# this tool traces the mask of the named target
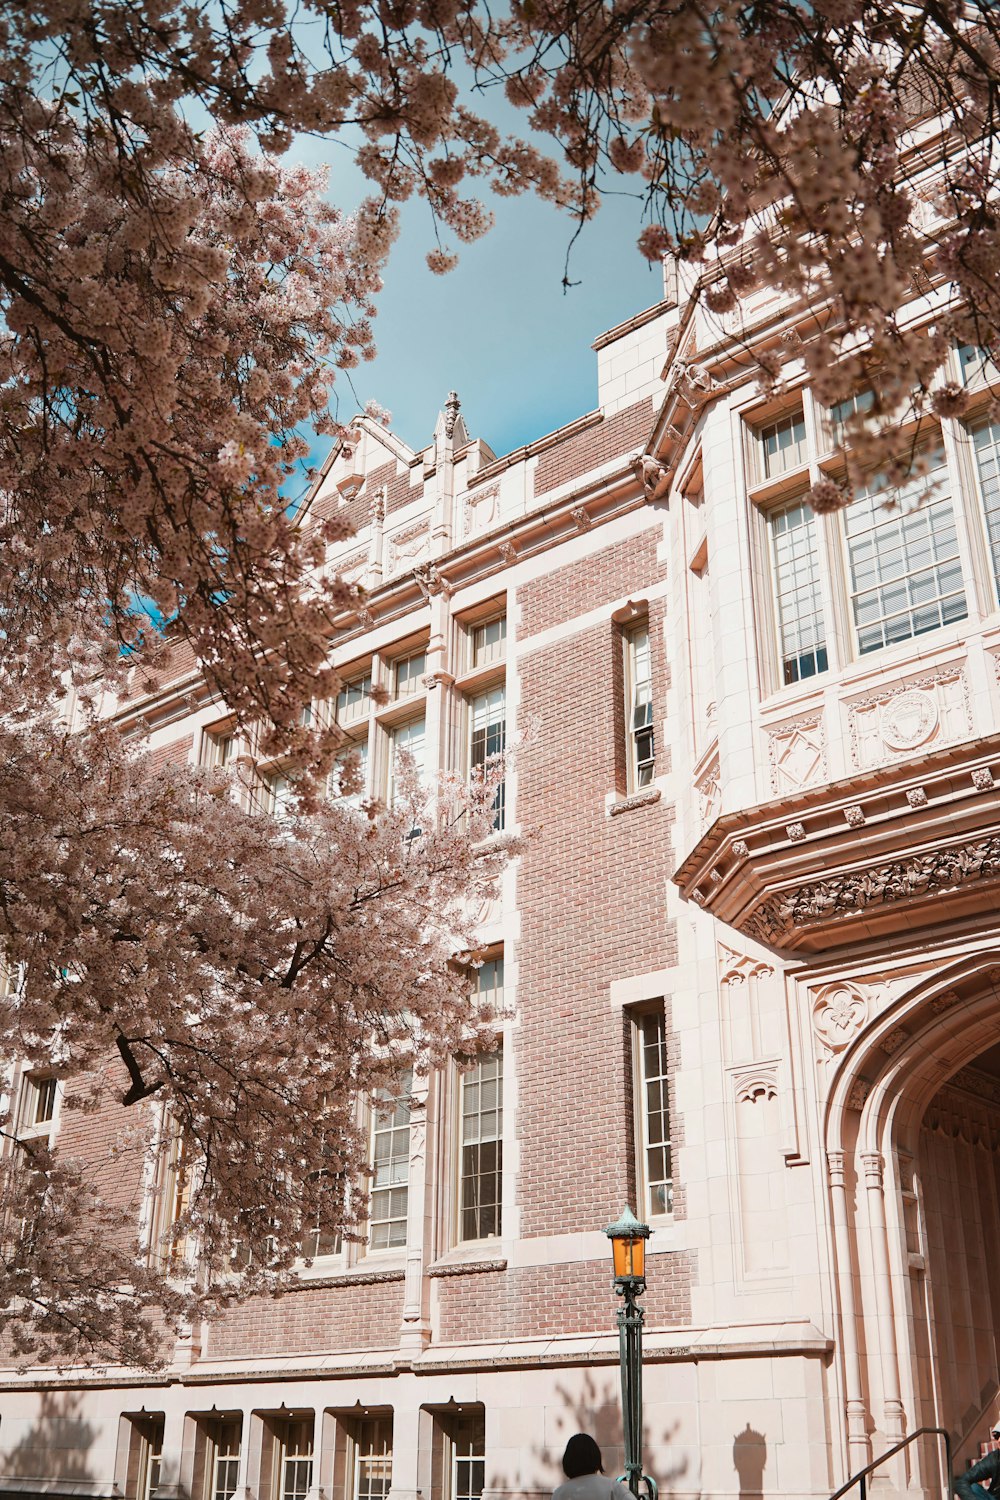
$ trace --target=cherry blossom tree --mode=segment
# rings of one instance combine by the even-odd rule
[[[399,201],[423,193],[439,228],[428,262],[442,272],[492,218],[475,193],[536,191],[584,220],[608,184],[633,186],[645,209],[640,250],[687,261],[707,309],[738,330],[740,304],[768,285],[800,311],[793,335],[777,346],[746,338],[744,357],[770,389],[800,360],[825,401],[870,385],[875,403],[849,426],[855,464],[897,464],[892,432],[902,403],[955,414],[965,395],[939,377],[952,338],[999,352],[1000,225],[994,192],[999,12],[983,3],[770,0],[705,6],[686,0],[517,0],[497,17],[479,0],[314,0],[292,11],[279,1],[0,0],[0,599],[0,937],[9,981],[0,1008],[0,1058],[59,1069],[68,1108],[84,1117],[114,1098],[126,1117],[110,1165],[55,1157],[7,1116],[0,1174],[0,1324],[15,1351],[153,1357],[158,1330],[284,1275],[298,1251],[303,1222],[334,1233],[360,1212],[364,1157],[352,1101],[459,1051],[487,1045],[495,1020],[470,1004],[475,978],[454,956],[476,950],[473,914],[497,876],[504,848],[477,842],[490,827],[490,786],[467,806],[452,787],[434,809],[356,812],[322,795],[337,728],[303,728],[302,708],[335,692],[329,632],[358,592],[322,568],[327,546],[345,535],[338,518],[304,526],[287,507],[286,486],[305,458],[304,425],[337,435],[335,376],[372,354],[372,317]],[[103,711],[103,694],[154,678],[161,655],[179,638],[262,756],[287,756],[297,769],[298,800],[288,821],[253,814],[221,771],[155,771]],[[107,1188],[147,1158],[153,1130],[162,1155],[183,1139],[189,1180],[164,1261],[137,1256],[134,1206]],[[279,160],[299,131],[334,137],[349,131],[373,195],[352,218],[328,206],[320,179]],[[491,87],[521,111],[528,139],[506,138],[490,119]],[[816,506],[843,504],[845,493],[828,484]],[[198,1269],[173,1275],[194,1246]]]

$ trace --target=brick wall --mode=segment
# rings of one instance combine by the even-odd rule
[[[658,529],[651,529],[551,571],[523,586],[517,593],[520,614],[519,635],[524,638],[564,623],[611,600],[641,592],[664,576],[664,567],[656,559],[656,548],[660,533]]]
[[[169,765],[186,765],[189,760],[194,738],[192,732],[171,742],[161,745],[150,751],[148,759],[151,773],[155,774]]]
[[[509,1340],[550,1335],[612,1332],[616,1327],[617,1299],[614,1292],[609,1243],[608,1259],[541,1267],[522,1267],[445,1279],[439,1283],[438,1318],[439,1340],[444,1343],[474,1342],[481,1337]],[[689,1321],[690,1256],[675,1252],[650,1258],[648,1291],[643,1299],[647,1328],[680,1326]]]
[[[217,1359],[345,1349],[380,1349],[397,1347],[402,1314],[404,1286],[402,1280],[385,1283],[332,1287],[306,1287],[278,1298],[255,1298],[223,1315],[210,1327],[207,1357]]]
[[[636,403],[569,437],[542,453],[539,459],[534,482],[535,494],[542,494],[586,473],[631,449],[639,449],[646,443],[654,413],[652,397]]]
[[[600,1228],[616,1218],[634,1182],[634,1153],[625,1122],[630,1085],[621,1014],[610,1005],[609,984],[620,977],[668,967],[676,960],[676,935],[666,915],[674,809],[661,800],[609,818],[605,797],[617,787],[622,729],[620,660],[621,636],[609,619],[520,658],[521,716],[533,729],[520,755],[518,816],[524,827],[535,831],[525,853],[519,886],[522,937],[518,948],[521,1025],[516,1039],[520,1108],[520,1200],[522,1231],[526,1236]],[[653,582],[658,575],[653,532],[561,570],[519,592],[523,636]],[[657,714],[662,713],[667,685],[662,642],[662,604],[654,600],[650,618]],[[685,1257],[677,1257],[678,1277],[687,1276]]]
[[[123,1065],[117,1057],[107,1063],[100,1076],[102,1100],[99,1110],[87,1111],[72,1108],[73,1095],[83,1097],[93,1081],[93,1074],[67,1083],[54,1145],[60,1156],[86,1163],[88,1179],[106,1202],[134,1209],[136,1220],[141,1206],[146,1116],[139,1106],[124,1107],[120,1101],[130,1082]]]

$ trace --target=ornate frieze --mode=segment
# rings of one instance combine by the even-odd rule
[[[863,870],[849,870],[824,879],[809,882],[765,900],[749,917],[743,929],[762,942],[780,944],[796,929],[899,902],[921,898],[984,880],[1000,880],[1000,835],[939,849],[929,850]]]

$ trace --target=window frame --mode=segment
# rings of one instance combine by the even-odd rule
[[[410,1180],[413,1158],[412,1110],[413,1090],[412,1073],[408,1069],[400,1081],[400,1097],[394,1101],[379,1094],[371,1099],[368,1106],[369,1156],[372,1172],[370,1189],[366,1244],[364,1250],[366,1256],[398,1255],[405,1252],[408,1240],[408,1225],[410,1206]],[[406,1178],[403,1184],[389,1183],[381,1188],[377,1181],[376,1140],[379,1132],[379,1118],[387,1112],[379,1107],[383,1103],[389,1103],[394,1114],[405,1102],[406,1114]],[[376,1193],[386,1192],[390,1195],[401,1186],[405,1191],[405,1207],[402,1215],[392,1215],[388,1218],[376,1220],[373,1213]],[[392,1241],[391,1236],[385,1245],[373,1245],[372,1233],[375,1223],[392,1225],[402,1222],[403,1230],[402,1240]],[[405,1127],[394,1122],[382,1128],[391,1135]],[[403,1159],[390,1157],[390,1162]]]
[[[635,1161],[637,1196],[642,1206],[642,1217],[659,1222],[671,1222],[674,1216],[677,1182],[674,1158],[676,1145],[674,1123],[671,1042],[665,997],[660,997],[630,1009],[628,1014],[631,1036],[633,1115],[635,1126]],[[667,1134],[665,1141],[650,1141],[648,1087],[651,1082],[659,1083],[665,1090]],[[652,1193],[654,1183],[649,1170],[649,1153],[665,1148],[670,1165],[670,1176],[657,1180],[667,1187],[669,1205],[666,1209],[654,1208]],[[660,1028],[663,1070],[651,1078],[646,1067],[647,1047],[645,1028],[649,1020],[658,1023]]]
[[[626,796],[633,796],[648,790],[656,784],[656,726],[655,681],[653,659],[653,637],[648,614],[644,614],[621,629],[621,644],[623,663],[625,755],[626,769]],[[636,726],[635,717],[638,707],[635,693],[641,681],[648,689],[648,722],[641,726]],[[648,676],[640,680],[637,675],[638,655],[635,642],[641,637],[645,637],[645,653],[648,663]],[[639,738],[649,734],[652,754],[646,758],[639,755]],[[648,766],[648,779],[643,779],[643,771]]]
[[[349,1463],[351,1500],[372,1500],[372,1491],[367,1487],[363,1495],[361,1481],[363,1465],[367,1462],[388,1462],[388,1473],[383,1493],[379,1500],[385,1500],[392,1486],[394,1458],[394,1423],[392,1410],[372,1410],[358,1415],[351,1428]],[[376,1445],[380,1430],[388,1436],[380,1454],[376,1454]],[[367,1435],[370,1429],[372,1434],[370,1441]]]
[[[231,1412],[198,1417],[199,1436],[202,1446],[200,1500],[231,1500],[239,1486],[240,1466],[243,1455],[243,1433],[244,1421],[242,1412]],[[232,1487],[220,1489],[218,1482],[218,1471],[220,1463],[232,1464],[234,1461],[236,1466]],[[224,1456],[221,1451],[226,1428],[237,1430],[236,1453],[227,1452]]]

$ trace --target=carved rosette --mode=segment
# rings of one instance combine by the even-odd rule
[[[844,1050],[858,1034],[869,1018],[870,1008],[868,994],[857,985],[844,981],[826,985],[817,992],[813,1005],[813,1029],[828,1054],[836,1054]]]

